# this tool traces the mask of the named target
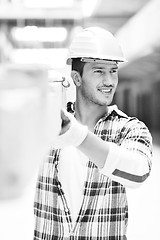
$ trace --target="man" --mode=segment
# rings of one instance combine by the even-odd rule
[[[111,33],[103,29],[96,27],[91,27],[84,30],[77,35],[71,44],[67,63],[72,65],[71,76],[76,87],[76,98],[73,114],[62,111],[62,129],[60,134],[54,143],[48,159],[44,163],[41,169],[38,180],[35,201],[35,212],[36,222],[34,239],[52,239],[113,240],[122,240],[126,239],[126,232],[128,217],[128,208],[125,187],[135,188],[141,185],[149,175],[151,168],[152,144],[151,136],[146,126],[136,118],[129,117],[118,109],[116,106],[109,106],[111,103],[118,84],[118,63],[126,61],[125,60],[117,41]]]

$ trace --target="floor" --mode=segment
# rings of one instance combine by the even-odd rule
[[[153,165],[151,175],[141,187],[137,189],[127,189],[128,198],[129,206],[129,220],[128,231],[127,235],[129,240],[150,240],[159,238],[159,232],[160,226],[159,222],[160,210],[160,186],[159,188],[160,180],[160,141],[160,134],[154,134],[153,141],[154,139],[154,145],[153,154],[154,152]],[[34,197],[35,177],[26,190],[24,195],[21,199],[5,202],[0,202],[0,240],[33,240],[33,228],[34,224],[33,213],[33,201]]]

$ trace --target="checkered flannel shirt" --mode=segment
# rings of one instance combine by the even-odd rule
[[[125,186],[117,182],[112,180],[105,175],[100,173],[99,169],[89,160],[87,167],[88,169],[87,178],[85,182],[83,194],[83,201],[75,224],[72,223],[71,216],[61,184],[58,178],[58,165],[60,150],[56,150],[52,149],[47,159],[43,164],[38,177],[34,206],[35,220],[34,240],[57,240],[67,239],[80,240],[125,240],[128,218],[128,207]],[[127,143],[126,147],[132,151],[138,151],[145,156],[149,166],[149,172],[147,173],[145,178],[148,176],[151,168],[151,154],[152,156],[151,137],[149,132],[144,124],[135,118],[131,118],[121,112],[121,111],[113,109],[96,124],[94,133],[100,137],[105,141],[113,142],[120,146],[121,145]]]

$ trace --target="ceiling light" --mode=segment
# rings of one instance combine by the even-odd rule
[[[17,28],[17,27],[12,29],[12,34],[13,38],[17,41],[29,42],[36,42],[34,41],[41,42],[64,42],[67,37],[67,29],[63,27],[43,27],[31,26],[27,26],[23,28]]]

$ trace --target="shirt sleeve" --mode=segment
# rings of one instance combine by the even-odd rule
[[[106,160],[104,167],[100,170],[102,174],[106,175],[114,181],[116,181],[127,187],[135,188],[139,186],[146,180],[149,175],[151,170],[152,152],[152,138],[150,133],[144,123],[137,120],[133,120],[128,122],[124,129],[123,134],[121,131],[121,137],[118,145],[115,143],[109,142],[109,153]]]

